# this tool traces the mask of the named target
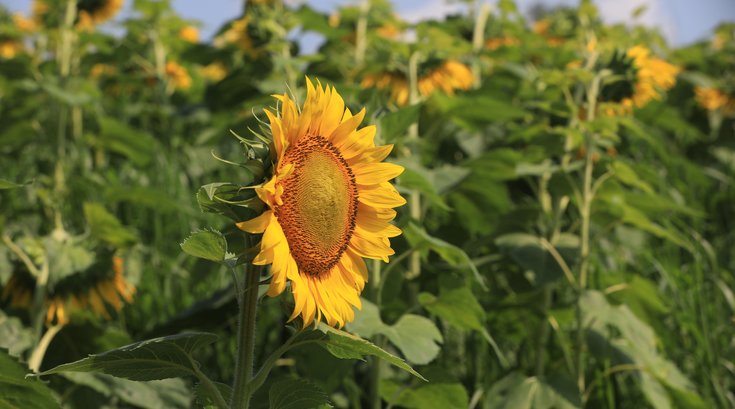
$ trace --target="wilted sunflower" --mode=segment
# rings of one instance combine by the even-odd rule
[[[386,261],[393,252],[388,238],[400,235],[401,230],[389,223],[397,213],[392,209],[406,203],[389,181],[403,172],[402,166],[381,162],[392,151],[392,145],[374,146],[375,126],[358,127],[365,115],[365,109],[353,116],[336,89],[314,84],[307,79],[307,98],[301,110],[287,94],[276,96],[281,104],[280,112],[265,111],[270,123],[277,162],[274,166],[274,175],[269,181],[256,189],[257,194],[270,209],[254,219],[237,223],[237,227],[250,233],[263,233],[259,254],[252,260],[255,265],[272,264],[272,278],[267,295],[276,296],[285,290],[287,279],[291,284],[295,305],[291,320],[301,315],[305,326],[323,318],[330,325],[340,327],[354,319],[353,307],[361,308],[360,294],[369,275],[362,257]]]
[[[135,287],[124,278],[123,271],[123,259],[117,256],[112,256],[111,273],[92,280],[84,280],[84,286],[80,285],[77,278],[62,283],[50,294],[44,299],[44,307],[46,311],[46,324],[68,324],[72,313],[90,310],[97,316],[107,319],[111,318],[106,305],[110,306],[116,311],[120,311],[126,303],[132,303]],[[36,282],[29,273],[16,272],[10,278],[3,288],[0,299],[11,307],[18,309],[29,309],[32,305]]]
[[[427,97],[431,95],[434,91],[439,90],[448,95],[453,95],[456,89],[465,90],[470,88],[474,82],[474,77],[470,68],[466,65],[453,60],[447,60],[432,68],[419,78],[417,86],[420,95]],[[369,88],[374,87],[380,89],[390,89],[391,93],[391,98],[397,105],[404,105],[408,103],[409,93],[409,85],[407,79],[402,75],[398,73],[386,72],[387,73],[369,74],[363,77],[361,84],[361,88]]]

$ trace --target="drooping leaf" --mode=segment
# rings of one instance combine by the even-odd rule
[[[129,125],[109,117],[103,117],[99,119],[101,130],[100,135],[91,142],[100,147],[122,155],[126,157],[137,166],[145,166],[153,159],[155,150],[157,146],[157,142],[149,133],[133,128]]]
[[[304,379],[294,378],[290,378],[275,382],[269,390],[269,409],[323,409],[332,407],[326,394],[316,385]]]
[[[83,205],[84,214],[91,231],[91,235],[97,239],[108,243],[117,247],[123,247],[135,243],[137,239],[136,235],[129,229],[123,225],[115,216],[104,208],[101,204],[88,202]]]
[[[45,383],[37,379],[27,379],[26,375],[29,371],[8,354],[8,350],[0,349],[0,408],[7,409],[44,409],[61,408],[57,399]]]
[[[394,325],[388,325],[381,321],[378,306],[362,298],[362,309],[356,312],[354,321],[348,324],[349,330],[363,337],[371,337],[377,334],[385,335],[391,343],[397,347],[405,357],[407,361],[416,364],[429,364],[438,354],[440,349],[437,344],[443,341],[442,336],[435,324],[427,318],[412,314],[406,314],[400,317]]]
[[[195,375],[194,367],[196,363],[190,355],[193,351],[214,342],[218,338],[214,334],[199,332],[193,332],[142,341],[99,354],[95,354],[75,362],[60,365],[39,374],[46,375],[63,372],[96,372],[136,381],[147,381]]]
[[[483,288],[486,288],[485,283],[483,278],[470,258],[465,251],[458,247],[440,239],[429,235],[426,230],[411,222],[403,231],[406,238],[415,250],[419,251],[425,259],[429,250],[436,253],[451,266],[468,268],[472,272],[474,277]]]
[[[323,323],[319,323],[316,330],[309,332],[303,336],[316,342],[334,356],[341,359],[362,359],[367,356],[374,356],[408,372],[422,380],[427,380],[403,360],[391,354],[379,347],[360,337],[341,330],[330,327]]]
[[[542,380],[534,376],[528,378],[518,372],[514,372],[492,385],[485,398],[489,402],[493,402],[493,407],[500,409],[574,409],[582,407],[579,397],[579,393],[571,380],[556,376],[548,378],[551,380]]]
[[[610,359],[616,364],[626,364],[633,363],[642,369],[636,373],[640,376],[642,390],[651,404],[658,409],[672,408],[671,399],[677,393],[688,397],[689,407],[698,408],[706,406],[695,390],[693,384],[675,365],[660,354],[657,347],[656,335],[652,328],[640,319],[625,305],[611,306],[601,292],[589,290],[583,293],[580,300],[585,328],[589,328],[588,341],[590,349],[602,358]],[[665,394],[661,391],[673,391]]]
[[[432,383],[424,384],[414,388],[409,388],[389,380],[383,380],[381,383],[380,393],[382,398],[393,405],[411,409],[435,409],[458,408],[466,408],[469,404],[469,400],[468,395],[464,387],[458,383]]]
[[[77,384],[86,386],[105,396],[114,398],[143,409],[156,409],[160,408],[185,409],[190,407],[191,403],[190,392],[183,380],[179,379],[168,379],[143,382],[138,382],[98,373],[76,372],[63,373],[65,378]]]

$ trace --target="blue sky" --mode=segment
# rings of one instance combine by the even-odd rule
[[[672,45],[684,45],[709,36],[713,28],[722,22],[735,22],[735,0],[595,0],[601,11],[603,18],[608,22],[630,21],[630,12],[640,5],[647,5],[647,11],[638,19],[641,24],[660,27]],[[239,15],[242,5],[242,0],[173,0],[174,6],[184,18],[201,21],[203,38],[209,38],[216,29],[225,21]],[[405,20],[412,21],[428,18],[438,18],[450,12],[461,10],[461,6],[456,3],[445,0],[394,0],[395,9]],[[358,3],[362,0],[285,0],[292,4],[307,3],[319,10],[330,11],[339,5]],[[533,4],[540,3],[548,5],[564,4],[569,5],[577,4],[579,0],[515,0],[522,10],[528,10]],[[31,0],[0,0],[3,5],[14,11],[29,12]],[[497,0],[486,0],[491,4],[495,4]]]

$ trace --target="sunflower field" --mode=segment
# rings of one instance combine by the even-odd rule
[[[0,9],[0,408],[273,408],[545,409],[592,408],[735,408],[735,24],[722,24],[705,40],[680,48],[669,47],[658,29],[635,25],[637,9],[627,25],[604,23],[593,0],[581,0],[576,7],[536,7],[524,14],[513,1],[456,0],[467,12],[417,23],[402,21],[388,0],[360,0],[326,14],[300,1],[250,0],[207,40],[200,33],[201,22],[183,19],[168,0],[34,0],[29,15]],[[305,35],[324,39],[314,52],[299,48]]]

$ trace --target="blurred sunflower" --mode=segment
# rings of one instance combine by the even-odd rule
[[[543,18],[535,22],[532,27],[532,31],[537,34],[545,38],[548,45],[552,47],[557,47],[561,46],[564,42],[564,38],[562,37],[551,35],[549,33],[552,26],[551,20],[547,18]]]
[[[223,47],[227,45],[235,45],[246,55],[253,59],[258,58],[262,51],[256,48],[253,40],[249,33],[250,15],[245,16],[232,22],[228,29],[227,29],[215,38],[213,44],[217,47]]]
[[[117,14],[124,4],[124,0],[77,0],[77,10],[76,27],[83,30],[91,30],[96,25],[106,22]],[[36,23],[41,23],[49,10],[48,0],[34,0],[32,8],[32,13]]]
[[[124,278],[122,257],[112,256],[107,263],[102,262],[98,267],[102,266],[110,268],[113,272],[89,278],[80,279],[75,276],[69,280],[63,281],[44,299],[44,307],[46,311],[46,324],[64,324],[68,323],[72,314],[89,310],[95,315],[107,319],[111,318],[106,305],[110,306],[116,311],[120,311],[126,303],[132,303],[135,287]],[[16,270],[3,288],[0,299],[11,307],[18,309],[29,309],[32,305],[36,281],[29,273]]]
[[[17,54],[23,50],[23,45],[20,41],[8,39],[6,40],[0,40],[0,58],[5,59],[10,59],[14,58]]]
[[[300,315],[305,326],[323,319],[330,325],[340,327],[354,319],[353,307],[361,308],[360,295],[368,276],[363,257],[387,261],[394,252],[390,246],[389,238],[400,234],[401,230],[389,223],[397,213],[392,209],[406,203],[389,181],[404,172],[401,166],[381,162],[392,151],[392,145],[374,146],[375,125],[357,129],[366,114],[364,109],[353,116],[336,90],[307,80],[307,98],[300,109],[287,94],[276,96],[281,105],[280,112],[265,111],[270,123],[277,160],[272,178],[255,190],[270,209],[253,219],[236,224],[238,228],[251,233],[263,233],[259,254],[252,260],[255,265],[272,264],[272,278],[267,295],[274,296],[284,292],[287,279],[291,284],[295,305],[290,321]]]
[[[434,67],[427,70],[425,74],[420,77],[417,85],[420,95],[427,97],[437,90],[439,90],[448,95],[453,95],[456,89],[465,90],[470,88],[474,82],[474,77],[470,68],[466,65],[454,60],[447,60]],[[409,85],[405,76],[398,73],[386,72],[382,73],[365,75],[361,83],[361,88],[391,89],[391,99],[397,104],[402,106],[408,103],[409,95]]]
[[[642,46],[634,46],[624,53],[616,53],[606,67],[624,79],[604,88],[602,92],[602,112],[608,116],[617,116],[631,113],[633,109],[643,107],[653,100],[661,99],[663,94],[676,84],[676,77],[681,69],[678,67],[663,60],[650,55],[650,50]]]
[[[735,100],[716,88],[702,87],[695,87],[694,91],[696,102],[703,108],[709,111],[715,111],[722,110],[723,113],[728,114],[735,112]]]
[[[190,43],[195,43],[199,42],[200,35],[199,31],[196,27],[187,25],[189,26],[182,27],[177,36],[183,40]]]
[[[642,107],[652,100],[661,98],[662,93],[672,88],[676,82],[676,77],[681,69],[678,67],[658,58],[650,56],[650,50],[642,46],[635,46],[627,51],[627,56],[633,60],[633,64],[636,70],[636,82],[632,98],[624,99],[623,105]]]
[[[192,84],[192,79],[185,67],[184,67],[173,61],[169,61],[166,63],[165,70],[166,75],[169,79],[171,84],[173,84],[174,88],[180,90],[186,90],[190,88]]]
[[[15,25],[21,32],[28,33],[34,32],[37,30],[37,26],[36,22],[32,19],[28,18],[21,14],[17,13],[13,15],[13,21]]]
[[[496,37],[488,38],[485,43],[485,47],[492,51],[496,50],[502,47],[508,47],[517,45],[520,43],[518,39],[513,37],[505,36],[500,37]]]
[[[205,78],[211,81],[216,82],[220,81],[227,76],[228,72],[226,67],[222,63],[218,62],[214,62],[205,66],[200,69],[200,74]]]

